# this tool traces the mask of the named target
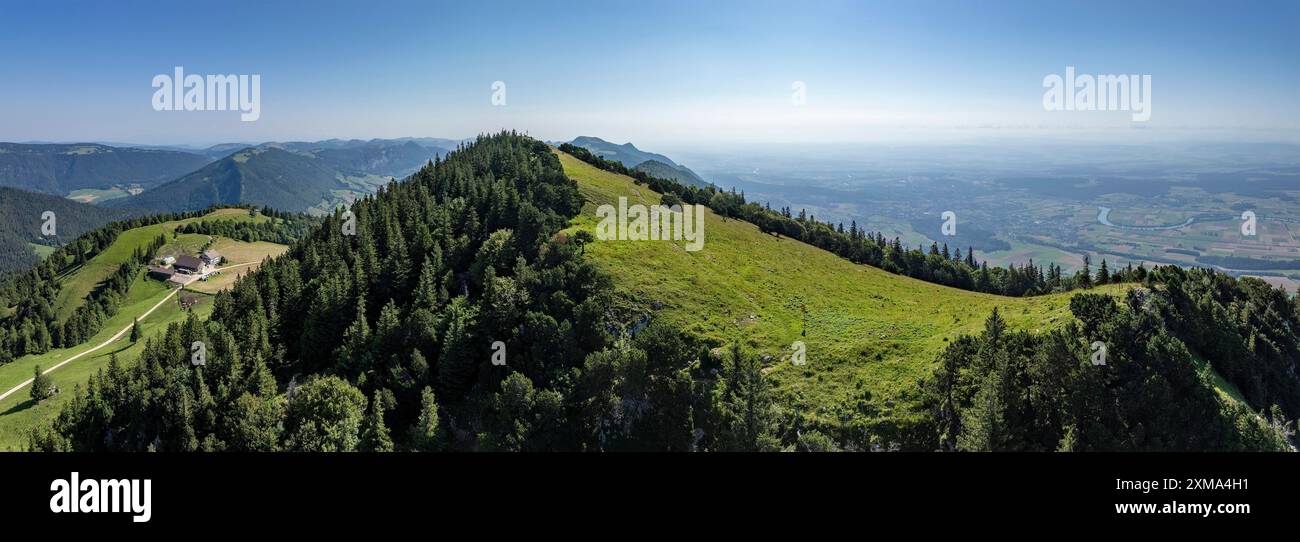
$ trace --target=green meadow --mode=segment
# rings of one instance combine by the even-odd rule
[[[171,323],[182,321],[185,316],[174,296],[140,321],[142,339],[133,344],[128,333],[106,346],[73,361],[48,374],[52,381],[60,390],[59,394],[37,405],[30,399],[30,387],[24,388],[0,401],[0,451],[22,450],[26,445],[28,432],[41,420],[52,419],[64,403],[72,397],[72,392],[76,386],[85,384],[91,375],[107,365],[111,354],[116,354],[123,365],[133,363],[148,338],[160,333]],[[38,365],[44,370],[72,356],[99,346],[133,322],[136,317],[153,307],[171,291],[163,283],[151,280],[137,279],[128,293],[127,299],[121,309],[94,338],[84,344],[71,348],[54,350],[40,355],[25,356],[0,367],[0,392],[7,391],[33,376],[34,367]],[[193,310],[203,318],[211,311],[211,302],[206,296]]]
[[[181,321],[187,316],[173,296],[140,322],[142,339],[133,345],[128,333],[106,346],[62,366],[48,375],[60,390],[59,394],[38,404],[31,401],[29,388],[22,389],[0,401],[0,450],[20,450],[26,447],[28,432],[39,423],[53,418],[71,397],[75,388],[86,383],[92,374],[107,365],[110,355],[116,354],[124,366],[134,363],[148,338],[163,332],[169,324]],[[187,234],[173,235],[174,230],[185,224],[216,218],[239,221],[266,221],[266,216],[250,217],[245,209],[221,209],[198,218],[167,222],[129,230],[120,234],[113,244],[82,266],[65,271],[61,278],[63,284],[56,306],[60,318],[67,318],[96,286],[108,277],[139,248],[147,247],[160,233],[169,241],[154,256],[194,254],[210,239],[207,235]],[[75,347],[53,350],[44,354],[24,356],[0,367],[0,394],[32,377],[35,366],[47,369],[73,356],[93,349],[107,341],[172,293],[167,284],[146,278],[141,270],[118,311],[92,339]],[[282,253],[286,247],[269,243],[246,243],[222,238],[214,245],[234,256],[252,261]],[[211,311],[211,295],[186,288],[186,295],[199,295],[201,300],[192,311],[204,319]],[[215,284],[209,289],[213,294],[217,289]]]
[[[135,250],[146,247],[160,234],[167,236],[169,242],[158,255],[176,255],[184,253],[192,254],[207,241],[207,236],[197,235],[180,235],[174,240],[171,235],[179,226],[214,218],[238,221],[264,221],[270,219],[264,216],[250,217],[244,209],[220,209],[203,216],[179,221],[171,221],[133,229],[124,232],[105,250],[81,266],[66,270],[61,278],[63,285],[55,304],[56,313],[61,321],[66,320],[96,286],[111,276],[119,266],[130,258]]]
[[[851,262],[802,242],[761,233],[755,225],[706,212],[703,250],[687,253],[684,241],[595,241],[585,249],[605,271],[612,275],[623,309],[659,318],[721,346],[738,341],[766,358],[767,374],[788,405],[816,418],[826,406],[859,395],[865,388],[887,412],[887,404],[906,403],[918,380],[931,374],[937,353],[960,335],[979,333],[992,309],[998,308],[1013,328],[1040,332],[1071,320],[1068,308],[1071,293],[1025,298],[1014,298],[966,291],[928,283]],[[558,153],[568,176],[576,181],[588,202],[569,230],[595,230],[597,205],[616,204],[619,196],[628,197],[628,204],[658,204],[661,195],[633,183],[630,178],[600,170],[566,154]],[[806,363],[798,367],[787,360],[795,340],[806,345]],[[1092,290],[1121,295],[1127,286],[1113,285]]]

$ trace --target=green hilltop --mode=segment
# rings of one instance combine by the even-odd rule
[[[910,394],[919,379],[931,373],[937,354],[959,336],[979,333],[992,310],[997,307],[1013,328],[1035,332],[1057,327],[1070,320],[1069,301],[1077,292],[1030,297],[1006,297],[940,286],[851,262],[826,251],[795,240],[763,233],[749,222],[723,218],[706,209],[704,249],[687,253],[684,241],[662,242],[594,241],[585,250],[613,280],[625,312],[668,320],[672,325],[721,345],[738,340],[765,356],[766,374],[775,384],[779,394],[805,416],[823,417],[827,406],[859,397],[868,390],[885,417],[908,417]],[[577,181],[587,203],[569,231],[596,229],[596,208],[627,196],[629,204],[659,204],[661,195],[637,184],[629,177],[602,170],[557,150],[567,176]],[[787,361],[794,341],[805,342],[807,363],[798,367]],[[1121,295],[1128,285],[1108,285],[1087,291]]]

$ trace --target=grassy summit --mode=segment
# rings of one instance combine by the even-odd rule
[[[787,402],[812,417],[825,416],[827,407],[869,391],[885,416],[904,415],[910,389],[931,371],[935,357],[951,339],[981,331],[985,319],[996,306],[1015,329],[1044,330],[1068,322],[1070,293],[1027,298],[1014,298],[966,291],[932,284],[857,264],[798,241],[762,233],[755,225],[706,212],[704,249],[687,253],[684,241],[594,241],[586,250],[615,279],[616,290],[629,309],[667,319],[671,324],[721,344],[738,340],[767,357],[767,373]],[[629,204],[658,204],[661,195],[635,183],[628,177],[603,171],[566,154],[558,153],[567,175],[577,181],[587,204],[571,229],[596,230],[596,207],[627,196]],[[807,363],[799,367],[785,360],[794,341],[806,343]],[[1091,290],[1120,293],[1126,286],[1113,285]]]

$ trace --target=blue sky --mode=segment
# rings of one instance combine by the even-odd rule
[[[989,1],[805,2],[386,2],[269,2],[121,3],[2,2],[5,24],[0,45],[0,140],[102,141],[168,143],[417,136],[460,137],[513,127],[550,140],[590,134],[637,144],[856,141],[1019,134],[1296,140],[1300,127],[1300,38],[1300,2],[997,2]],[[1068,66],[1088,74],[1150,74],[1153,82],[1152,120],[1134,124],[1127,112],[1044,112],[1042,80]],[[155,111],[150,105],[153,75],[170,74],[175,65],[197,74],[259,74],[262,79],[260,120],[241,123],[238,113]],[[506,82],[506,106],[491,105],[492,82]],[[794,108],[790,98],[795,80],[806,85],[806,105]]]

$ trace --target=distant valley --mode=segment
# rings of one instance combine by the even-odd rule
[[[819,219],[852,224],[899,237],[906,246],[945,244],[958,248],[972,247],[992,265],[1056,262],[1071,271],[1083,268],[1086,255],[1094,268],[1104,259],[1113,267],[1156,263],[1211,267],[1236,275],[1258,276],[1295,292],[1300,285],[1300,231],[1296,203],[1300,194],[1300,146],[1277,144],[1172,144],[1160,146],[1054,143],[1038,145],[1008,143],[973,145],[758,146],[714,152],[673,151],[675,157],[688,160],[718,186],[744,192],[749,200],[808,212]],[[1239,231],[1241,213],[1250,210],[1259,218],[1257,236],[1243,236]],[[953,211],[957,217],[955,236],[944,236],[940,230],[942,212]],[[1097,221],[1100,208],[1110,208],[1111,226]]]
[[[464,140],[436,138],[404,138],[383,140],[327,140],[314,142],[226,143],[202,147],[83,143],[0,143],[0,186],[65,197],[79,202],[157,212],[191,211],[226,204],[253,204],[288,211],[322,213],[342,202],[367,194],[394,178],[402,178],[437,156],[445,155]]]

